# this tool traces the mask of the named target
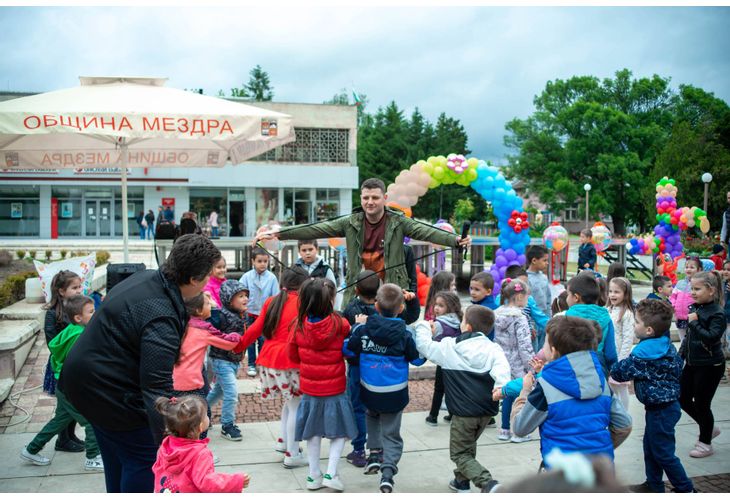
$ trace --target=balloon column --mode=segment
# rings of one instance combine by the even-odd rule
[[[559,279],[555,279],[554,275],[556,267],[556,262],[559,252],[569,247],[569,235],[566,229],[557,222],[554,222],[544,230],[542,238],[546,247],[551,253],[550,280],[551,284],[557,284],[561,281]]]
[[[498,221],[500,247],[495,254],[495,262],[490,270],[495,280],[494,294],[498,294],[507,267],[511,265],[525,265],[524,253],[529,242],[529,224],[526,213],[522,211],[523,201],[516,193],[511,184],[495,167],[487,165],[485,161],[474,158],[466,159],[463,155],[451,154],[446,157],[442,156],[429,157],[426,161],[421,160],[399,174],[387,190],[388,200],[407,208],[414,206],[427,191],[441,185],[457,184],[471,187],[493,206],[494,213]]]
[[[677,193],[676,180],[663,177],[656,185],[656,192],[657,224],[654,228],[654,235],[647,234],[637,238],[632,238],[627,244],[627,249],[630,254],[650,255],[660,253],[666,253],[673,259],[683,256],[683,246],[680,239],[680,232],[688,228],[698,226],[703,233],[708,233],[710,225],[705,212],[697,207],[686,207],[678,208],[676,198]]]

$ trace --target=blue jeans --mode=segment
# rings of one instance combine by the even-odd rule
[[[510,429],[510,418],[512,407],[515,399],[509,396],[505,396],[502,403],[502,424],[501,428],[508,430]]]
[[[211,226],[211,237],[218,237],[218,232],[219,228],[217,226],[213,226],[212,228]]]
[[[667,478],[678,492],[692,492],[693,486],[675,452],[675,427],[681,415],[681,410],[679,402],[675,401],[668,407],[656,410],[646,409],[646,424],[643,441],[644,458],[647,481],[653,492],[664,493],[663,474],[666,471]]]
[[[155,489],[152,467],[156,460],[158,446],[154,441],[150,428],[146,427],[130,431],[109,431],[93,425],[95,436],[100,449],[104,465],[104,473],[107,493],[153,493]]]
[[[235,421],[235,414],[238,397],[236,382],[236,375],[239,368],[239,364],[221,359],[211,358],[210,363],[216,377],[216,381],[214,386],[207,396],[208,405],[212,407],[222,396],[223,402],[221,416],[221,425],[233,424]]]
[[[264,338],[265,337],[261,336],[247,348],[248,360],[248,364],[249,368],[257,366],[255,362],[257,358],[257,347],[259,353],[263,346],[264,342]]]
[[[148,240],[154,239],[155,235],[154,228],[153,226],[148,226],[146,233],[146,236]]]
[[[358,430],[358,434],[351,442],[354,451],[364,451],[367,436],[366,421],[366,410],[360,398],[360,367],[355,365],[348,365],[347,389],[350,400],[353,407],[355,419]]]
[[[544,329],[537,328],[536,338],[532,342],[533,350],[536,355],[542,348],[544,344],[545,338],[546,333]]]
[[[139,231],[140,239],[142,240],[146,239],[145,238],[146,231],[147,229],[141,226],[139,226]]]

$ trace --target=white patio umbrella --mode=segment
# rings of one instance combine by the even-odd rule
[[[271,149],[295,140],[292,118],[288,115],[259,108],[164,86],[166,78],[138,77],[80,77],[81,86],[0,102],[0,151],[4,169],[119,168],[121,172],[122,220],[125,263],[128,259],[127,168],[162,167],[222,167],[228,162],[237,164]]]

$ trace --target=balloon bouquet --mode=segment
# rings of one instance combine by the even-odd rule
[[[557,222],[554,222],[544,230],[542,235],[543,243],[551,254],[551,262],[552,260],[550,282],[554,285],[561,281],[554,278],[556,258],[563,249],[569,248],[569,234],[567,230]]]
[[[498,294],[507,267],[511,265],[525,265],[524,253],[529,242],[529,223],[527,214],[522,210],[523,201],[498,169],[477,158],[466,159],[463,155],[450,154],[446,156],[433,156],[425,160],[420,160],[407,169],[403,170],[387,188],[388,200],[406,208],[412,208],[427,191],[441,185],[458,184],[464,186],[469,185],[487,201],[491,203],[498,222],[500,247],[495,254],[495,262],[489,271],[495,279],[494,295]]]
[[[676,270],[676,262],[684,256],[683,246],[681,242],[681,231],[698,226],[703,233],[707,233],[711,227],[705,211],[695,207],[684,207],[678,208],[676,198],[678,190],[676,186],[676,181],[665,176],[655,185],[656,193],[657,223],[654,228],[654,233],[630,239],[626,246],[628,252],[632,255],[640,255],[665,254],[669,256],[661,260],[665,275],[671,278],[672,270]],[[673,262],[673,266],[667,265],[669,258]]]

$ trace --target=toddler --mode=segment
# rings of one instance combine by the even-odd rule
[[[98,471],[103,470],[103,464],[100,452],[92,426],[74,407],[58,387],[55,392],[57,401],[55,413],[53,417],[34,438],[20,454],[21,458],[35,465],[49,465],[52,461],[38,453],[52,437],[68,427],[70,423],[77,422],[84,426],[86,436],[85,442],[86,458],[84,466],[84,470]],[[49,342],[50,359],[53,376],[58,379],[64,362],[68,354],[94,313],[94,304],[92,299],[83,295],[72,295],[65,300],[64,311],[65,317],[71,322]]]
[[[254,268],[243,274],[239,280],[245,289],[249,290],[249,297],[247,325],[253,323],[260,313],[262,306],[266,299],[275,295],[279,292],[279,286],[277,278],[272,272],[268,270],[269,260],[269,256],[265,249],[258,247],[254,247],[251,254],[252,266]],[[252,377],[256,375],[256,367],[257,347],[259,352],[263,346],[264,338],[260,336],[256,342],[250,345],[247,350],[248,362],[248,376]]]
[[[438,342],[447,337],[457,337],[461,334],[460,325],[462,318],[461,304],[457,295],[452,292],[438,292],[435,296],[433,309],[436,320],[430,322],[434,341]],[[435,376],[434,389],[431,408],[429,414],[425,419],[426,423],[433,426],[437,426],[437,420],[440,408],[443,401],[444,393],[443,373],[441,367],[437,365]],[[451,414],[449,411],[443,420],[451,421]]]
[[[346,393],[345,366],[342,349],[350,327],[346,320],[333,309],[337,289],[331,281],[321,278],[315,278],[306,282],[299,291],[300,306],[289,345],[289,358],[300,366],[300,389],[303,395],[297,413],[295,433],[295,441],[306,440],[309,466],[309,474],[306,479],[307,490],[316,490],[326,487],[339,491],[344,491],[344,485],[337,473],[337,466],[347,438],[358,436],[351,403]],[[319,464],[322,436],[330,440],[327,472],[322,474]]]
[[[510,366],[511,379],[523,377],[530,367],[529,362],[535,355],[532,345],[530,327],[522,309],[526,308],[529,291],[528,285],[520,280],[507,278],[501,288],[501,305],[495,312],[495,336],[494,340],[503,350]],[[512,436],[510,430],[510,415],[513,401],[512,397],[506,397],[502,404],[502,425],[497,438],[503,440],[511,440],[516,443],[528,441],[531,436],[520,437]]]
[[[587,228],[580,231],[580,244],[578,252],[579,253],[577,273],[587,269],[595,271],[597,256],[595,248],[592,242],[592,232],[590,228]]]
[[[702,270],[702,263],[698,257],[687,257],[685,264],[685,273],[686,277],[678,281],[675,286],[670,297],[670,301],[675,311],[676,325],[679,331],[680,343],[684,339],[686,332],[688,323],[689,307],[694,301],[691,292],[691,280],[694,275]]]
[[[424,320],[429,321],[434,320],[436,316],[433,311],[435,300],[436,293],[443,291],[456,292],[456,281],[455,276],[453,273],[446,271],[438,271],[432,278],[425,304]]]
[[[609,303],[607,307],[614,327],[614,335],[618,360],[620,361],[628,357],[633,347],[634,333],[634,307],[632,297],[632,290],[630,282],[624,277],[612,278],[609,284]],[[628,382],[619,382],[609,377],[609,384],[627,411],[629,407],[629,391]]]
[[[215,265],[207,283],[203,289],[203,292],[207,292],[213,301],[213,306],[219,310],[222,306],[220,298],[220,290],[222,283],[226,280],[227,264],[225,259],[222,256]]]
[[[567,290],[563,290],[553,301],[551,305],[552,316],[560,315],[564,315],[568,309],[567,298],[568,294]]]
[[[160,397],[155,401],[155,408],[164,418],[166,434],[157,452],[157,458],[153,466],[155,493],[240,493],[249,485],[250,479],[249,475],[244,473],[225,474],[215,472],[213,453],[206,447],[210,439],[199,439],[200,434],[209,426],[205,400],[197,396],[187,395],[179,398],[175,397],[170,398]]]

